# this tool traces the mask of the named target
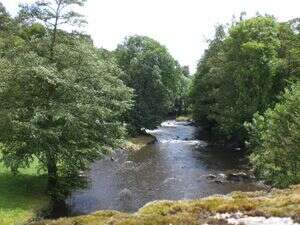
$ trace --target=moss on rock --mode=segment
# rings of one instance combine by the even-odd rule
[[[300,222],[300,185],[282,190],[274,190],[269,193],[263,191],[246,193],[240,192],[235,192],[226,196],[212,196],[204,199],[180,201],[156,201],[147,204],[136,213],[132,214],[123,213],[115,211],[102,211],[89,215],[70,218],[64,218],[54,221],[47,220],[38,222],[34,225],[122,225],[146,225],[187,224],[191,225],[208,223],[209,224],[220,224],[221,221],[212,217],[217,213],[229,213],[240,212],[246,215],[253,216],[270,216],[289,217],[293,218],[296,222]]]

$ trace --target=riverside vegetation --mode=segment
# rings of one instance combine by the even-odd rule
[[[2,131],[0,135],[2,168],[7,167],[16,177],[1,172],[15,180],[19,176],[26,176],[20,169],[30,167],[33,163],[37,165],[36,174],[45,172],[47,179],[47,183],[44,188],[52,203],[63,201],[68,192],[76,185],[80,172],[86,169],[90,163],[96,160],[123,145],[126,132],[126,128],[133,134],[138,134],[141,127],[147,126],[152,127],[159,124],[165,114],[156,109],[160,108],[169,112],[175,112],[178,108],[182,108],[180,92],[187,80],[177,62],[170,56],[165,47],[154,40],[147,37],[137,36],[130,37],[114,52],[96,48],[89,36],[77,31],[69,33],[60,28],[66,25],[76,27],[86,23],[83,17],[73,10],[74,6],[83,6],[86,0],[55,0],[51,1],[38,1],[30,5],[25,4],[20,6],[19,14],[14,18],[9,15],[1,3],[0,8],[0,45],[1,49],[0,68],[0,99],[1,103],[0,112],[0,126]],[[28,217],[21,215],[19,221],[25,222]],[[155,109],[148,114],[144,114],[144,109]],[[7,198],[1,198],[4,210]],[[28,211],[32,211],[36,206],[28,206]],[[16,202],[16,207],[10,210],[14,211],[19,210]],[[15,187],[8,185],[8,189],[14,190]],[[134,60],[135,64],[127,64]],[[38,193],[45,193],[42,189]],[[9,218],[9,213],[5,217]]]
[[[61,28],[67,24],[75,29],[86,23],[83,16],[73,10],[75,6],[83,6],[86,0],[50,0],[21,5],[17,17],[11,17],[0,2],[0,129],[0,182],[0,224],[22,224],[36,216],[35,212],[49,203],[62,202],[70,190],[76,186],[80,172],[85,170],[91,163],[123,145],[128,133],[133,137],[132,142],[142,145],[135,136],[141,134],[141,128],[153,128],[169,115],[192,113],[194,121],[205,125],[214,140],[220,143],[231,142],[248,149],[251,162],[257,175],[271,185],[282,188],[300,182],[300,96],[299,92],[300,62],[300,24],[299,19],[279,23],[274,17],[259,15],[253,18],[234,21],[229,25],[217,27],[215,36],[199,62],[196,74],[192,77],[169,53],[167,48],[151,38],[137,35],[129,37],[112,52],[95,47],[90,37],[79,31],[67,32]],[[253,209],[226,198],[216,198],[212,201],[202,200],[192,202],[162,203],[156,205],[163,210],[149,215],[151,205],[144,208],[135,216],[114,212],[97,213],[88,218],[100,216],[105,221],[131,219],[147,219],[180,223],[181,219],[176,217],[177,213],[198,213],[198,206],[204,207],[207,213],[217,211],[228,203],[228,209],[242,210]],[[299,214],[299,187],[276,193],[267,200],[262,200],[254,194],[245,194],[243,202],[252,197],[258,208],[265,210],[266,215],[293,216]],[[291,197],[291,201],[285,200],[279,208],[283,210],[278,215],[269,203],[287,197]],[[66,224],[77,223],[76,218],[64,220]],[[201,202],[210,203],[207,209]]]
[[[205,124],[214,140],[236,143],[236,145],[248,147],[251,161],[258,175],[272,185],[279,187],[286,187],[291,184],[299,183],[300,179],[300,123],[300,99],[299,92],[300,64],[299,57],[300,51],[299,18],[286,22],[277,22],[274,17],[259,15],[253,18],[233,22],[231,26],[217,26],[214,39],[210,41],[209,47],[199,62],[197,71],[194,78],[191,90],[192,112],[194,120]]]

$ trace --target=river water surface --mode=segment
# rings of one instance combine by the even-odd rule
[[[192,199],[204,197],[214,194],[226,194],[235,190],[248,191],[261,189],[255,183],[250,181],[230,182],[225,179],[223,183],[214,181],[206,178],[210,174],[215,174],[222,177],[228,173],[242,169],[245,165],[244,157],[238,152],[234,152],[209,148],[206,142],[196,139],[197,132],[201,132],[189,122],[178,122],[171,120],[162,123],[158,129],[146,131],[156,137],[157,141],[154,143],[137,152],[126,153],[118,152],[113,155],[113,160],[110,156],[93,164],[87,174],[89,181],[88,186],[84,189],[73,192],[67,200],[70,215],[77,215],[90,213],[99,210],[116,210],[128,212],[133,212],[150,201],[166,199],[171,200],[188,199]]]

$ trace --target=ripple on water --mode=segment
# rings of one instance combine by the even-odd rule
[[[126,153],[115,153],[111,161],[111,157],[95,162],[88,173],[88,177],[91,181],[86,189],[74,191],[68,199],[71,215],[91,213],[98,210],[116,210],[129,212],[133,212],[143,206],[147,203],[156,200],[174,200],[199,198],[214,194],[226,194],[230,192],[238,190],[244,191],[259,190],[258,186],[253,183],[235,182],[226,182],[219,184],[207,179],[206,176],[210,174],[227,174],[229,170],[234,170],[239,169],[240,161],[236,159],[236,154],[232,156],[230,153],[222,154],[218,154],[208,151],[201,151],[201,149],[206,149],[207,143],[201,140],[197,140],[196,135],[198,128],[192,125],[188,122],[177,122],[173,120],[163,122],[160,127],[154,130],[147,130],[148,133],[155,136],[158,141],[156,143],[149,145],[141,151]]]

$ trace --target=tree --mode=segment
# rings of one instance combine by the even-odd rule
[[[295,83],[292,88],[286,89],[279,103],[277,103],[273,109],[271,108],[261,115],[260,114],[256,114],[251,124],[246,124],[251,136],[250,142],[254,150],[250,158],[259,176],[271,184],[278,187],[285,187],[291,184],[295,184],[300,182],[300,132],[299,134],[300,126],[300,82]]]
[[[71,6],[75,5],[79,6],[83,6],[86,0],[43,0],[37,1],[34,4],[30,5],[27,4],[21,5],[21,10],[19,14],[19,19],[31,22],[34,21],[42,22],[52,33],[50,43],[50,59],[54,58],[55,51],[55,47],[57,43],[57,38],[60,26],[67,25],[81,25],[86,22],[81,14],[74,11]]]
[[[11,21],[11,20],[10,16],[1,2],[0,3],[0,30],[2,31],[6,30],[8,25]]]
[[[215,140],[225,143],[232,142],[239,145],[249,144],[251,155],[250,159],[259,176],[275,186],[284,187],[299,182],[300,177],[299,126],[299,80],[300,76],[299,63],[299,23],[297,19],[288,22],[280,23],[270,16],[259,16],[233,23],[226,33],[222,27],[217,27],[215,37],[210,43],[208,48],[200,61],[192,84],[191,97],[193,117],[196,121],[207,124]],[[292,84],[292,89],[288,87]]]
[[[59,56],[64,66],[60,70],[46,63],[44,59],[34,54],[26,54],[18,56],[13,63],[1,58],[1,77],[0,81],[1,87],[0,91],[1,107],[0,113],[1,128],[7,132],[1,132],[0,139],[4,146],[3,159],[6,164],[13,168],[27,166],[34,157],[38,158],[42,166],[48,171],[48,190],[55,199],[60,192],[58,180],[59,175],[74,175],[80,170],[84,170],[88,164],[119,145],[125,131],[120,120],[121,116],[130,107],[130,91],[118,78],[121,72],[116,65],[98,60],[95,50],[90,46],[83,43],[76,43],[72,52],[67,46],[59,46]]]
[[[119,79],[123,73],[114,61],[105,59],[93,45],[88,37],[79,33],[68,33],[61,30],[57,31],[61,39],[54,41],[53,30],[36,23],[36,18],[32,17],[34,22],[28,24],[23,22],[18,24],[19,30],[12,30],[12,37],[3,36],[4,50],[0,58],[0,125],[1,129],[7,131],[0,134],[0,142],[4,147],[1,151],[1,160],[16,173],[18,168],[28,166],[32,160],[38,159],[42,168],[48,173],[48,184],[47,189],[53,201],[60,200],[65,192],[60,178],[70,178],[76,176],[80,170],[84,170],[90,163],[117,147],[122,142],[125,132],[122,117],[131,105],[132,91]],[[29,7],[26,16],[30,12],[43,12],[47,15],[48,10],[41,10],[50,2],[39,2],[34,5],[42,8]],[[78,3],[82,1],[54,1],[67,7],[72,3]],[[49,43],[55,43],[53,52]],[[25,16],[24,6],[21,15]],[[14,37],[12,41],[6,39]]]
[[[277,59],[277,50],[280,44],[278,37],[278,25],[273,17],[265,17],[260,16],[243,21],[229,30],[229,36],[225,41],[226,73],[232,84],[224,87],[223,93],[231,91],[231,95],[221,104],[217,111],[222,115],[216,117],[217,123],[221,124],[221,128],[227,135],[240,133],[238,138],[243,140],[245,137],[243,125],[244,121],[250,121],[254,113],[258,111],[263,112],[268,108],[273,96],[272,89],[274,81]],[[226,105],[226,110],[222,109],[222,105]]]
[[[219,95],[219,89],[220,87],[226,79],[223,77],[225,76],[223,67],[225,62],[223,49],[224,47],[225,31],[225,27],[222,25],[216,27],[215,35],[214,39],[209,42],[209,48],[205,52],[198,64],[197,70],[193,79],[191,87],[190,96],[192,108],[192,114],[195,121],[200,122],[204,125],[205,124],[209,128],[214,126],[216,122],[214,119],[213,108],[217,103],[217,98]]]
[[[183,74],[187,77],[191,76],[190,75],[190,71],[189,66],[185,65],[187,66],[183,66],[182,69]]]
[[[130,124],[132,133],[140,132],[140,128],[153,128],[161,122],[162,120],[174,107],[176,95],[178,94],[180,81],[183,78],[181,69],[177,62],[171,57],[166,48],[154,40],[150,38],[142,36],[134,36],[127,38],[123,44],[119,45],[115,53],[119,65],[125,73],[122,79],[124,83],[135,90],[135,103],[133,108],[127,117],[127,122]]]
[[[287,85],[288,87],[290,82],[294,82],[298,79],[300,79],[300,64],[299,60],[300,54],[300,37],[299,33],[300,29],[299,30],[298,23],[299,25],[298,19],[294,19],[287,22],[280,23],[279,28],[279,32],[280,46],[278,50],[278,66],[276,71],[276,75],[273,88],[273,92],[278,93],[282,93]],[[274,96],[276,102],[277,101],[276,96]]]
[[[212,124],[216,134],[222,139],[243,143],[247,135],[243,125],[245,121],[250,121],[254,113],[258,111],[261,112],[265,111],[274,101],[274,94],[272,91],[274,86],[278,61],[278,50],[280,45],[279,34],[279,26],[273,17],[267,16],[258,16],[250,19],[242,20],[234,24],[229,29],[228,34],[224,37],[224,32],[219,32],[221,38],[216,38],[211,44],[204,59],[200,64],[195,80],[194,89],[194,113],[196,120],[203,119]],[[197,94],[201,97],[196,98]],[[222,41],[222,34],[224,39]]]

